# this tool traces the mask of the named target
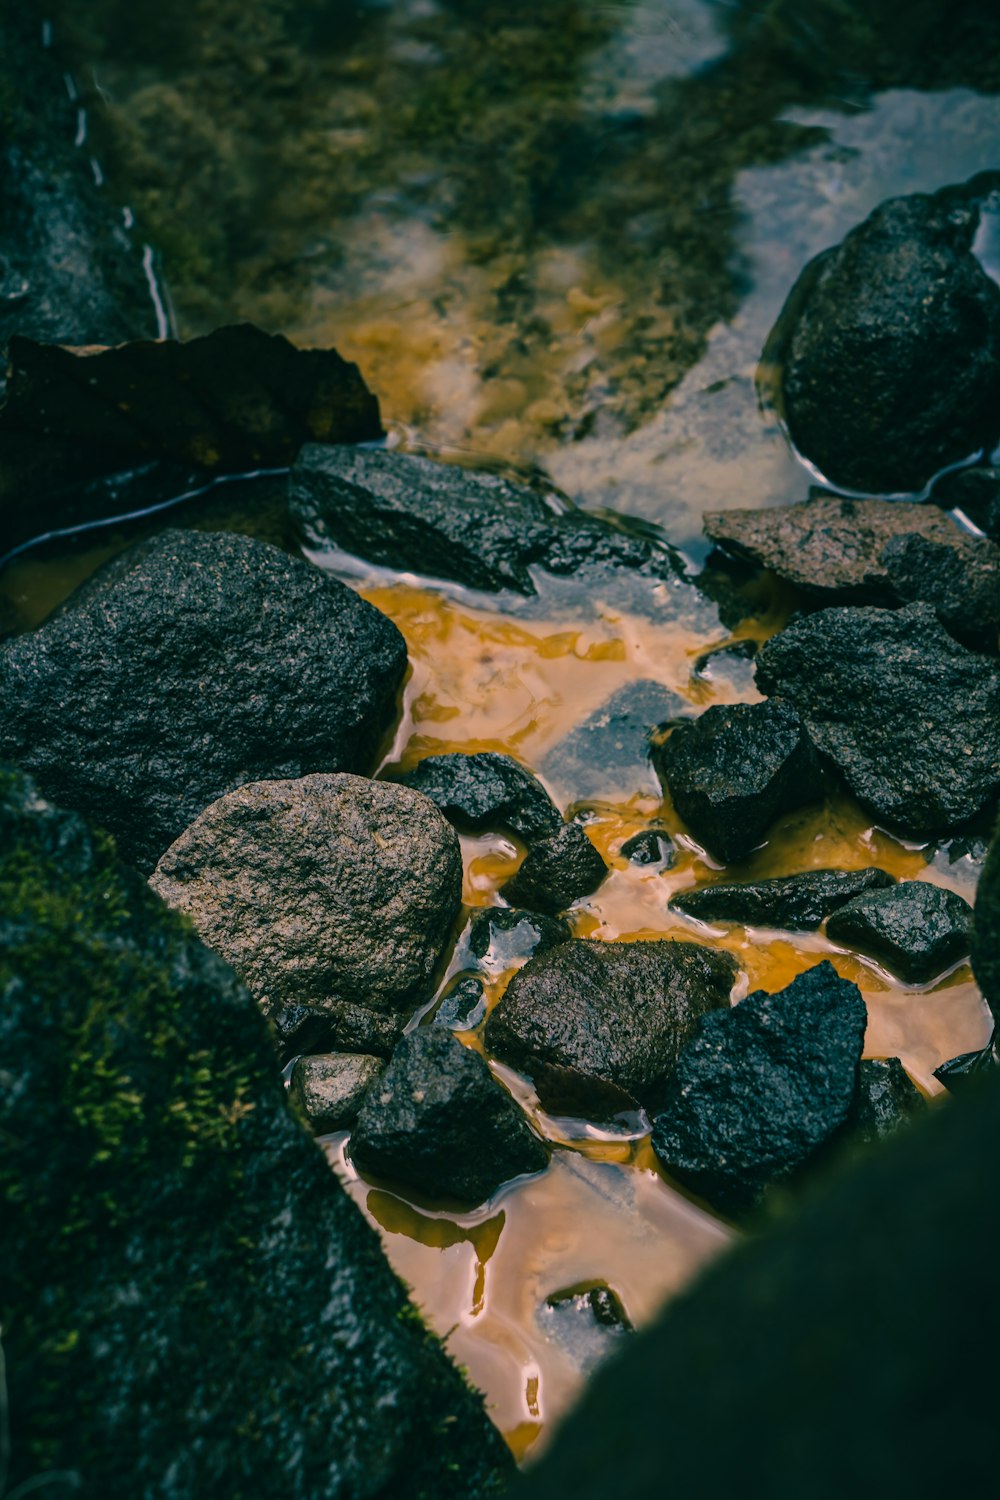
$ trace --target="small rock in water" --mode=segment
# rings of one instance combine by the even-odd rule
[[[574,940],[533,959],[514,976],[486,1023],[485,1042],[494,1055],[529,1075],[545,1107],[559,1112],[588,1114],[600,1119],[640,1105],[655,1108],[679,1055],[704,1013],[726,1007],[739,968],[730,954],[691,943],[671,941],[610,942]]]
[[[555,832],[562,827],[562,815],[541,784],[526,768],[509,756],[493,751],[472,754],[452,753],[427,757],[412,770],[399,777],[399,783],[421,792],[437,805],[448,819],[461,827],[477,831],[509,829],[529,842]]]
[[[488,907],[475,912],[469,930],[469,947],[484,968],[493,972],[499,972],[568,940],[571,936],[570,924],[561,918],[511,907]]]
[[[881,1059],[862,1059],[859,1069],[858,1090],[848,1124],[852,1133],[867,1143],[885,1139],[927,1107],[924,1097],[912,1082],[897,1057]]]
[[[351,1138],[350,1155],[362,1172],[398,1181],[429,1197],[447,1197],[469,1204],[480,1204],[508,1179],[542,1170],[548,1164],[548,1147],[532,1132],[519,1106],[493,1077],[482,1055],[462,1045],[447,1029],[434,1027],[416,1030],[400,1042],[378,1085],[369,1092]]]
[[[483,982],[475,976],[464,976],[442,999],[434,1012],[433,1024],[454,1031],[471,1031],[478,1027],[486,1017],[487,1003]]]
[[[539,1326],[545,1335],[562,1348],[580,1371],[588,1373],[617,1348],[621,1335],[633,1332],[633,1326],[616,1292],[606,1285],[598,1283],[591,1286],[574,1287],[551,1294],[539,1308],[537,1316]]]
[[[856,871],[824,869],[740,884],[717,883],[680,893],[669,903],[673,908],[702,921],[719,921],[780,928],[789,931],[815,931],[831,913],[864,892],[892,886],[896,878],[875,867]]]
[[[826,936],[879,961],[891,972],[908,982],[925,984],[969,954],[972,907],[956,892],[922,881],[908,881],[885,890],[874,890],[854,898],[828,919]]]
[[[667,830],[659,827],[653,826],[636,834],[622,844],[620,853],[631,862],[640,866],[667,869],[673,866],[676,853],[675,845]]]
[[[657,790],[656,776],[650,765],[651,734],[664,722],[690,713],[690,705],[676,693],[655,680],[642,680],[624,685],[549,751],[539,768],[568,800],[628,797],[638,792]]]
[[[1000,671],[996,663],[961,646],[944,630],[930,605],[920,603],[895,611],[866,608],[830,608],[793,622],[763,646],[757,660],[756,678],[759,689],[792,702],[801,714],[815,747],[837,765],[857,798],[897,830],[918,837],[944,834],[993,804],[1000,786]]]
[[[369,1088],[383,1071],[385,1064],[382,1059],[364,1054],[333,1053],[300,1058],[293,1068],[290,1084],[290,1096],[316,1134],[326,1134],[349,1128],[354,1123]]]
[[[570,822],[554,834],[535,843],[516,872],[500,889],[500,895],[510,903],[548,914],[555,914],[565,910],[576,900],[595,891],[608,873],[609,867],[579,824]]]
[[[854,1102],[867,1019],[866,1007],[857,986],[840,978],[828,960],[800,975],[780,993],[756,992],[732,1008],[705,1015],[693,1040],[686,1046],[667,1085],[662,1111],[653,1123],[652,1146],[667,1172],[725,1214],[738,1218],[757,1207],[768,1187],[786,1180],[813,1157],[847,1121]]]
[[[695,836],[713,855],[726,862],[742,858],[761,843],[776,818],[822,797],[821,769],[802,721],[790,703],[768,702],[733,706],[714,705],[689,724],[680,725],[653,754],[654,763],[679,813]]]
[[[925,536],[901,535],[885,545],[881,554],[891,585],[902,602],[925,601],[932,604],[945,627],[959,639],[995,649],[1000,620],[1000,546],[985,538],[978,539],[959,533],[957,542],[942,544]]]

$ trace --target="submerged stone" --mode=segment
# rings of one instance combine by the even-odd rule
[[[790,931],[815,931],[831,913],[864,892],[892,886],[896,879],[883,870],[873,867],[855,871],[824,869],[740,884],[716,883],[680,893],[670,901],[673,908],[702,921],[718,921],[779,928]]]
[[[295,558],[243,536],[167,530],[103,566],[38,630],[0,645],[0,754],[34,773],[43,792],[112,831],[123,856],[148,873],[164,851],[209,804],[237,786],[264,779],[298,778],[314,771],[366,771],[373,762],[380,737],[392,721],[406,664],[406,646],[396,626],[349,589]]]
[[[575,1287],[552,1293],[538,1309],[537,1317],[538,1325],[547,1338],[559,1346],[581,1372],[588,1373],[619,1347],[622,1336],[634,1331],[620,1298],[614,1290],[605,1284],[598,1283],[590,1286]]]
[[[315,1133],[326,1134],[349,1128],[354,1123],[368,1090],[383,1071],[386,1063],[380,1058],[364,1054],[333,1053],[301,1058],[295,1063],[290,1082],[290,1097]]]
[[[692,943],[671,941],[610,942],[574,940],[533,959],[513,977],[488,1019],[484,1035],[491,1053],[530,1076],[544,1105],[555,1112],[588,1114],[600,1119],[640,1105],[656,1108],[682,1048],[693,1035],[699,1018],[712,1009],[725,1008],[739,968],[731,955]]]
[[[705,1015],[667,1083],[662,1109],[653,1124],[652,1147],[667,1172],[723,1213],[738,1218],[757,1208],[769,1186],[788,1180],[824,1146],[846,1122],[854,1102],[867,1019],[866,1007],[856,985],[840,978],[826,961],[800,975],[780,993],[755,992],[733,1008]]]
[[[406,787],[353,776],[318,774],[295,781],[266,781],[239,788],[208,807],[162,857],[150,882],[161,898],[190,918],[204,941],[230,962],[268,1016],[281,1015],[289,1006],[315,1012],[322,1022],[323,1049],[384,1051],[384,1017],[399,1024],[432,993],[434,973],[461,906],[462,863],[458,838],[431,801]]]
[[[832,608],[796,620],[765,644],[758,656],[757,687],[795,704],[816,747],[836,764],[857,798],[894,828],[917,837],[944,834],[992,805],[1000,785],[1000,672],[994,662],[963,647],[946,632],[928,604],[916,604],[897,611],[868,608]]]
[[[604,798],[619,798],[656,790],[656,777],[649,760],[653,733],[665,722],[690,713],[690,705],[676,693],[655,680],[642,680],[624,685],[545,754],[540,769],[568,801]]]
[[[553,915],[565,910],[576,900],[594,892],[606,876],[609,867],[578,823],[564,824],[558,832],[536,842],[529,851],[518,870],[500,887],[500,895],[510,903]]]
[[[454,1031],[470,1031],[476,1029],[485,1019],[487,1011],[486,994],[482,980],[474,976],[464,976],[444,996],[434,1011],[433,1024]]]
[[[453,753],[426,757],[412,770],[398,777],[400,782],[430,798],[453,823],[474,831],[510,829],[528,842],[555,832],[562,826],[562,815],[541,784],[526,768],[509,756],[494,751],[471,754]]]
[[[786,702],[710,706],[698,719],[674,729],[666,743],[653,749],[654,764],[680,816],[709,852],[725,862],[742,858],[763,841],[767,831],[777,817],[819,799],[823,795],[819,763],[798,713]]]
[[[572,934],[568,922],[558,917],[512,907],[491,907],[481,909],[474,914],[469,929],[468,942],[472,953],[488,971],[499,972],[568,940]]]
[[[351,1138],[350,1153],[361,1172],[396,1181],[432,1198],[448,1197],[471,1205],[481,1203],[509,1179],[542,1170],[548,1163],[548,1147],[532,1132],[520,1107],[493,1077],[483,1057],[457,1040],[447,1029],[435,1027],[416,1030],[401,1041],[377,1086],[369,1092]]]
[[[972,907],[956,892],[922,881],[908,881],[886,890],[874,890],[854,898],[828,919],[826,936],[878,961],[906,982],[927,983],[969,954]]]
[[[849,1121],[849,1129],[861,1140],[871,1142],[884,1140],[927,1108],[925,1098],[914,1085],[897,1057],[879,1059],[862,1059],[859,1068],[858,1090]]]
[[[636,834],[622,844],[620,853],[632,863],[644,867],[658,867],[664,869],[672,867],[676,853],[675,846],[669,832],[664,828],[653,826]]]
[[[995,1019],[1000,1023],[1000,837],[995,836],[978,882],[971,927],[970,958],[974,975],[984,998]]]

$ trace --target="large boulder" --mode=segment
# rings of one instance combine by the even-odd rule
[[[993,173],[933,195],[918,194],[885,202],[838,246],[809,266],[791,294],[779,327],[784,412],[794,444],[833,483],[868,493],[919,492],[942,467],[966,458],[995,439],[1000,421],[1000,289],[972,252],[983,201],[1000,187],[1000,175]]]
[[[994,662],[961,646],[948,635],[927,603],[893,611],[865,608],[831,608],[795,621],[765,644],[757,657],[756,680],[761,690],[795,704],[816,747],[835,763],[858,799],[893,827],[919,838],[945,833],[991,805],[1000,787],[1000,672]]]
[[[681,892],[671,900],[671,906],[688,916],[707,922],[728,922],[798,931],[817,930],[831,913],[868,891],[883,889],[894,885],[894,877],[876,866],[854,871],[822,869],[738,884],[719,882]]]
[[[615,943],[575,939],[532,959],[515,975],[487,1020],[484,1036],[491,1053],[530,1076],[544,1106],[554,1111],[603,1117],[638,1106],[657,1107],[683,1047],[694,1034],[699,1019],[709,1011],[726,1008],[738,968],[730,954],[691,943],[664,940]]]
[[[111,841],[45,802],[25,777],[3,771],[0,789],[0,1302],[11,1440],[8,1485],[25,1493],[58,1470],[63,1488],[85,1497],[143,1496],[153,1500],[204,1500],[223,1494],[314,1500],[315,1496],[472,1495],[492,1492],[510,1467],[507,1451],[475,1397],[422,1324],[369,1228],[288,1108],[265,1022],[232,971],[115,856]]]
[[[429,799],[405,787],[344,774],[317,774],[294,781],[263,781],[241,787],[209,806],[160,859],[150,883],[159,896],[191,919],[204,942],[230,963],[267,1014],[276,1020],[284,1052],[336,1048],[389,1053],[412,1009],[430,997],[436,966],[450,935],[461,904],[462,863],[458,837]]]
[[[394,625],[347,587],[274,548],[238,535],[167,531],[109,562],[36,632],[0,646],[0,754],[32,771],[44,792],[112,831],[123,856],[149,873],[159,857],[206,806],[237,786],[266,778],[296,778],[315,771],[367,771],[392,717],[406,665],[405,643]]]

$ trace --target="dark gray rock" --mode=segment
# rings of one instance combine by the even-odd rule
[[[458,837],[431,801],[408,788],[348,775],[315,775],[293,781],[265,781],[238,788],[208,807],[162,857],[149,883],[168,904],[188,915],[205,943],[230,962],[268,1016],[281,1016],[287,1032],[289,1010],[311,1010],[320,1016],[323,1049],[384,1051],[412,1010],[431,996],[436,969],[461,906],[462,861]]]
[[[1000,467],[978,466],[948,474],[935,486],[933,497],[936,503],[961,510],[972,522],[992,540],[1000,542]]]
[[[675,859],[676,849],[667,829],[653,826],[638,833],[623,843],[620,851],[622,855],[634,864],[645,867],[653,866],[664,869],[671,868]]]
[[[679,893],[670,903],[672,907],[701,921],[719,921],[778,928],[790,931],[815,931],[830,914],[864,892],[893,886],[895,878],[879,868],[868,868],[855,871],[827,869],[812,870],[793,875],[740,884],[718,883]]]
[[[822,492],[800,504],[756,510],[730,510],[705,514],[704,531],[715,542],[750,558],[823,602],[897,602],[882,553],[887,543],[901,535],[919,534],[943,546],[961,547],[965,538],[957,525],[935,506],[867,499],[850,499]]]
[[[548,1163],[548,1148],[531,1130],[519,1106],[493,1077],[482,1055],[464,1046],[445,1028],[432,1027],[415,1031],[401,1041],[378,1085],[368,1095],[351,1138],[351,1156],[361,1172],[396,1181],[432,1198],[451,1198],[470,1205],[482,1202],[509,1179],[542,1170]]]
[[[606,876],[609,867],[578,823],[563,825],[558,832],[536,842],[529,851],[518,870],[500,887],[500,895],[511,904],[548,914],[555,914],[568,908],[574,901],[595,891]]]
[[[902,535],[895,538],[882,549],[881,558],[895,594],[904,602],[925,601],[932,604],[945,627],[960,639],[995,649],[1000,622],[1000,546],[986,538],[976,539],[960,533],[957,542],[939,543],[926,536]]]
[[[513,978],[488,1019],[484,1035],[491,1053],[530,1076],[544,1105],[557,1112],[590,1114],[599,1119],[640,1105],[656,1108],[682,1049],[694,1033],[699,1018],[711,1010],[728,1007],[730,992],[739,968],[730,954],[695,944],[670,940],[616,943],[576,939],[529,961]]]
[[[656,791],[656,777],[650,765],[651,738],[656,729],[665,722],[690,714],[690,705],[677,694],[655,680],[642,680],[626,684],[547,752],[539,768],[567,801],[586,799],[624,799],[638,792]]]
[[[1000,837],[995,836],[978,882],[971,930],[970,957],[973,972],[983,996],[995,1019],[1000,1023]]]
[[[926,1109],[926,1100],[913,1083],[897,1057],[881,1059],[862,1059],[859,1068],[858,1090],[847,1126],[853,1135],[866,1142],[883,1141]]]
[[[633,1326],[616,1292],[604,1283],[571,1287],[551,1294],[537,1311],[538,1325],[547,1338],[560,1347],[582,1373],[589,1373],[608,1356],[618,1350],[623,1335],[633,1332]]]
[[[558,917],[510,907],[491,907],[478,910],[473,916],[467,940],[472,953],[490,972],[501,972],[520,962],[570,939],[571,931],[568,922]]]
[[[274,1500],[494,1493],[512,1464],[476,1398],[426,1329],[381,1253],[378,1240],[288,1107],[269,1035],[256,1006],[228,968],[115,857],[111,840],[44,802],[26,778],[0,771],[0,1311],[12,1435],[8,1485],[26,1492],[44,1475],[49,1486],[81,1495],[176,1500],[239,1494]]]
[[[964,187],[886,201],[837,247],[815,260],[794,288],[779,325],[785,415],[794,444],[835,484],[870,493],[918,492],[947,464],[960,461],[995,439],[1000,418],[1000,290],[971,251],[984,197],[998,187],[998,174],[985,174]]]
[[[1000,1067],[1000,1060],[997,1033],[995,1028],[990,1043],[984,1048],[957,1055],[936,1068],[933,1075],[948,1091],[962,1093],[978,1079]]]
[[[454,1031],[472,1031],[482,1024],[487,1012],[486,994],[482,980],[474,976],[463,976],[444,996],[434,1011],[433,1024]]]
[[[396,627],[348,588],[274,548],[237,535],[166,531],[107,564],[35,633],[14,639],[0,648],[0,754],[35,773],[43,791],[112,831],[124,856],[146,871],[207,805],[233,788],[254,780],[296,778],[314,771],[365,771],[372,764],[381,735],[391,722],[406,664],[405,643]]]
[[[770,825],[782,814],[817,800],[823,795],[819,763],[800,717],[790,703],[767,702],[748,705],[713,705],[691,723],[678,726],[663,745],[653,750],[653,762],[680,816],[709,852],[725,862],[742,858],[763,841]]]
[[[300,1055],[325,1052],[339,1047],[354,1046],[388,1059],[404,1032],[408,1018],[407,1012],[377,1012],[367,1006],[339,1002],[328,1007],[321,1004],[290,1001],[276,1006],[267,1012],[282,1065]]]
[[[452,822],[463,828],[479,831],[510,829],[528,842],[557,831],[562,825],[562,815],[538,780],[524,767],[509,756],[494,752],[481,752],[474,754],[452,753],[427,757],[412,770],[399,777],[400,782],[430,798]]]
[[[368,1090],[379,1077],[385,1066],[383,1059],[364,1054],[333,1053],[301,1058],[295,1063],[290,1082],[290,1097],[315,1134],[326,1134],[347,1129],[354,1123]]]
[[[1000,783],[1000,674],[995,663],[964,648],[949,636],[928,604],[916,604],[897,611],[860,608],[829,609],[796,621],[765,644],[758,656],[756,676],[759,689],[791,701],[800,713],[817,748],[837,765],[857,798],[891,826],[916,837],[946,833],[993,803]]]
[[[830,940],[876,959],[905,982],[927,983],[969,954],[971,907],[958,893],[921,881],[908,881],[885,890],[875,890],[856,897],[831,916],[825,929]]]
[[[769,1187],[789,1179],[845,1125],[854,1101],[868,1013],[857,986],[840,978],[828,960],[800,975],[780,994],[756,992],[731,1009],[706,1015],[668,1082],[662,1111],[654,1122],[652,1145],[665,1170],[724,1214],[739,1218],[757,1207]]]

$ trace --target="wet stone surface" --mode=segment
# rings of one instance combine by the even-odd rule
[[[656,789],[656,777],[650,765],[651,736],[658,727],[669,720],[690,715],[690,705],[675,692],[656,681],[642,680],[624,685],[546,754],[540,769],[570,802],[589,798],[620,798]]]
[[[486,994],[481,980],[473,976],[464,976],[446,993],[434,1011],[433,1024],[454,1031],[470,1031],[476,1029],[485,1019],[487,1012]]]
[[[511,907],[491,907],[475,912],[467,935],[469,948],[486,970],[499,972],[568,940],[572,934],[568,922],[558,917]]]
[[[925,882],[910,880],[886,890],[871,891],[855,898],[830,917],[826,930],[828,938],[875,959],[906,982],[925,984],[968,955],[971,941],[970,932],[971,907],[959,894]]]
[[[633,1326],[617,1294],[608,1286],[597,1285],[590,1287],[573,1288],[551,1294],[537,1311],[538,1325],[546,1337],[557,1343],[581,1371],[588,1373],[619,1347],[622,1336],[632,1332]]]
[[[962,535],[957,543],[941,544],[925,536],[902,535],[887,543],[880,554],[891,585],[901,602],[922,600],[932,604],[945,627],[958,638],[971,644],[995,651],[1000,620],[1000,547],[988,539]]]
[[[909,1078],[898,1057],[879,1059],[863,1059],[859,1067],[858,1090],[848,1124],[849,1129],[858,1139],[869,1143],[884,1140],[926,1109],[926,1100]]]
[[[935,487],[933,499],[939,504],[961,510],[978,528],[995,541],[1000,541],[1000,467],[978,466],[947,475]]]
[[[632,863],[641,867],[657,867],[665,870],[673,866],[676,850],[672,838],[666,829],[653,826],[644,830],[628,839],[622,844],[620,853]]]
[[[563,826],[558,832],[536,842],[531,848],[516,873],[501,886],[500,894],[511,903],[547,914],[555,914],[566,910],[574,901],[595,891],[605,878],[609,867],[579,824],[570,823]]]
[[[430,798],[449,819],[461,827],[477,831],[510,829],[528,842],[553,834],[562,827],[562,816],[542,785],[526,768],[509,756],[493,752],[481,752],[476,754],[453,753],[426,757],[416,767],[399,778],[400,782]]]
[[[893,886],[895,878],[877,867],[857,871],[813,870],[797,874],[738,884],[719,882],[682,893],[672,899],[671,906],[686,915],[708,922],[737,922],[741,924],[780,928],[790,931],[810,931],[818,929],[829,915],[854,898],[868,891]]]
[[[368,1090],[386,1067],[383,1059],[363,1054],[334,1053],[300,1058],[292,1072],[289,1091],[291,1100],[316,1134],[326,1134],[349,1128],[354,1123]]]

